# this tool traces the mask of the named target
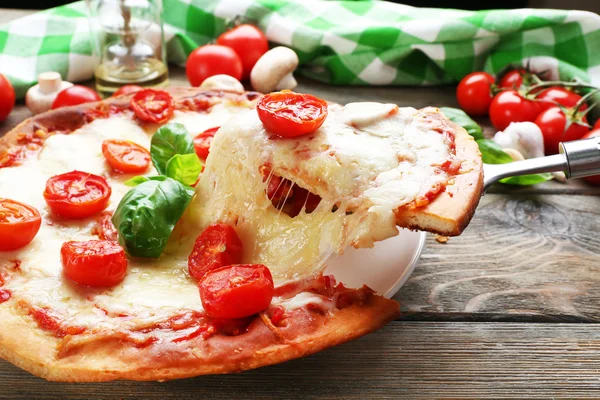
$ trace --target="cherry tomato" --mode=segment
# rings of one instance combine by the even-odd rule
[[[581,98],[581,96],[573,92],[561,87],[552,87],[542,90],[539,95],[536,97],[536,101],[540,104],[542,111],[552,107],[556,106],[556,102],[557,103],[565,107],[570,108],[574,106]],[[584,104],[580,109],[581,112],[587,109],[587,105]]]
[[[0,198],[0,251],[8,251],[20,248],[28,244],[33,240],[40,228],[41,224],[41,218],[38,210],[33,207],[17,201],[8,199]]]
[[[242,244],[238,236],[233,227],[225,224],[215,224],[206,228],[197,238],[193,249],[188,259],[189,274],[199,281],[207,272],[229,265],[241,263],[243,249]]]
[[[243,68],[242,78],[247,79],[250,75],[252,69],[260,57],[268,51],[269,47],[267,39],[263,32],[255,26],[247,24],[242,24],[220,35],[217,39],[217,44],[231,48],[235,51],[241,60]]]
[[[115,93],[113,93],[112,97],[117,97],[117,96],[129,94],[134,93],[140,91],[144,89],[142,86],[132,84],[128,84],[128,85],[121,86]]]
[[[189,81],[192,86],[199,86],[205,79],[215,75],[222,74],[231,76],[238,80],[241,80],[243,71],[242,61],[236,52],[231,48],[219,45],[205,45],[194,50],[188,57],[186,64],[186,74]]]
[[[111,192],[111,188],[103,177],[96,175],[78,171],[71,172],[54,176],[48,179],[44,193],[44,197],[50,209],[56,214],[62,217],[77,219],[89,217],[102,211],[107,207],[110,199]]]
[[[600,175],[593,175],[595,176],[590,176],[582,178],[586,181],[586,182],[592,185],[600,185]],[[582,137],[582,139],[586,139],[594,137],[599,137],[600,135],[600,129],[596,128],[594,125],[594,129],[589,132]],[[597,121],[596,125],[600,125]]]
[[[502,88],[519,89],[522,85],[523,81],[523,77],[527,72],[524,68],[520,68],[518,69],[514,69],[509,71],[503,75],[500,81],[498,86]]]
[[[327,104],[325,101],[314,96],[306,94],[301,94],[285,90],[284,91],[276,92],[265,95],[260,99],[257,105],[258,116],[267,130],[281,137],[288,138],[295,137],[316,131],[323,123],[328,113]]]
[[[540,105],[536,102],[524,98],[516,91],[512,90],[508,90],[500,93],[495,96],[490,106],[489,113],[491,121],[494,127],[499,130],[503,130],[512,122],[534,121],[540,112]]]
[[[200,159],[204,160],[208,157],[212,141],[215,134],[219,129],[221,127],[215,127],[206,130],[195,137],[193,141],[196,154],[197,154]]]
[[[101,99],[100,95],[92,89],[81,85],[74,85],[67,88],[58,93],[51,106],[51,109],[55,109],[68,106],[72,106],[91,102],[100,101]]]
[[[581,139],[585,134],[589,132],[589,128],[573,121],[565,132],[566,124],[569,119],[559,107],[552,107],[540,113],[534,122],[541,129],[544,140],[545,154],[549,155],[558,153],[559,147],[559,142],[564,142]]]
[[[125,276],[127,268],[127,260],[124,249],[114,241],[98,240],[91,240],[89,241],[73,241],[65,242],[61,248],[61,262],[63,267],[63,271],[66,277],[79,284],[92,287],[111,287],[117,285],[122,282]]]
[[[494,83],[494,78],[491,74],[484,72],[474,72],[464,77],[457,86],[456,95],[458,103],[463,110],[470,115],[475,116],[487,115],[493,97],[491,87]]]
[[[13,86],[10,82],[4,75],[0,74],[0,122],[4,121],[8,116],[12,110],[15,104],[15,94]]]
[[[102,152],[108,163],[115,170],[126,173],[140,173],[147,170],[151,161],[150,153],[143,147],[133,142],[116,139],[102,141]]]
[[[172,117],[174,110],[174,101],[170,94],[161,90],[145,89],[135,93],[130,102],[130,106],[133,110],[137,118],[143,121],[155,123],[163,123],[167,121]]]
[[[593,130],[600,129],[600,117],[595,123],[593,126],[592,130],[593,128]]]
[[[118,232],[115,227],[112,221],[113,212],[109,211],[105,211],[101,214],[100,214],[96,221],[97,222],[95,226],[92,231],[92,233],[98,236],[102,240],[118,241]]]
[[[255,314],[264,310],[270,305],[274,292],[274,286],[272,277],[268,268],[262,264],[232,265],[208,272],[201,281],[199,285],[201,301],[208,315],[215,318],[240,318]]]

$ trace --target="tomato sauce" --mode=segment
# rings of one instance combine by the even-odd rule
[[[29,311],[29,315],[33,318],[39,327],[44,330],[51,332],[55,336],[61,338],[70,335],[76,335],[84,333],[87,329],[85,327],[77,326],[61,326],[60,317],[55,314],[49,309],[45,308],[32,307]]]

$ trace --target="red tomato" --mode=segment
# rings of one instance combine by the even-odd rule
[[[242,78],[247,79],[250,75],[252,69],[260,57],[268,51],[269,47],[267,39],[263,32],[255,26],[247,24],[242,24],[220,35],[217,39],[217,44],[233,49],[237,54],[241,60],[243,68],[243,73]]]
[[[102,152],[108,163],[115,170],[126,173],[140,173],[147,170],[151,161],[150,153],[143,147],[133,142],[115,139],[103,141],[102,148]]]
[[[470,115],[475,116],[487,115],[492,98],[492,86],[495,80],[493,76],[485,72],[474,72],[464,77],[457,86],[456,95],[458,103],[463,110]]]
[[[494,97],[490,106],[489,113],[491,121],[494,127],[499,130],[503,130],[512,122],[534,121],[540,112],[540,105],[536,102],[523,98],[516,90],[508,90],[500,93]]]
[[[118,241],[118,232],[115,227],[112,221],[113,212],[109,211],[105,211],[96,219],[97,223],[93,229],[92,233],[98,236],[102,240]]]
[[[582,139],[586,139],[600,136],[600,129],[596,129],[596,125],[600,125],[598,122],[600,122],[600,120],[594,125],[594,129],[587,133],[582,137]],[[600,185],[600,175],[594,175],[596,176],[592,176],[584,177],[583,179],[588,183],[594,185]]]
[[[74,85],[67,88],[58,93],[51,106],[51,109],[55,109],[68,106],[72,106],[90,102],[100,101],[101,99],[100,95],[92,89],[81,85]]]
[[[66,277],[79,284],[92,287],[111,287],[117,285],[124,279],[127,268],[127,260],[124,249],[114,241],[99,240],[81,241],[82,242],[73,241],[65,242],[61,248],[61,262],[63,267],[63,271]]]
[[[4,121],[8,116],[12,110],[15,104],[15,94],[13,86],[10,82],[4,75],[0,74],[0,122]]]
[[[593,126],[592,130],[593,128],[593,130],[600,129],[600,117],[595,123]]]
[[[514,69],[509,71],[502,76],[499,83],[499,87],[504,88],[516,89],[520,88],[523,82],[523,77],[527,72],[525,69],[521,68],[519,69]]]
[[[323,123],[328,113],[327,104],[325,101],[314,96],[306,94],[301,94],[286,90],[282,91],[276,92],[265,95],[260,99],[257,105],[258,116],[267,130],[281,137],[288,138],[294,137],[310,133],[316,131]]]
[[[20,248],[28,244],[33,240],[40,228],[41,224],[41,218],[39,212],[33,207],[14,200],[0,198],[0,251],[8,251]]]
[[[264,310],[270,305],[274,292],[274,286],[272,277],[268,268],[262,264],[232,265],[208,272],[201,281],[199,285],[201,300],[205,310],[210,317],[219,318],[240,318],[255,314]]]
[[[130,102],[130,106],[133,110],[137,118],[143,121],[155,123],[163,123],[167,121],[172,117],[174,109],[174,101],[170,94],[161,90],[145,89],[135,93]]]
[[[238,236],[233,227],[223,224],[215,224],[206,228],[197,238],[193,249],[188,259],[189,274],[199,281],[208,272],[228,265],[237,264],[241,262],[243,251],[243,246]]]
[[[241,80],[243,71],[242,61],[236,52],[231,48],[219,45],[205,45],[194,50],[188,57],[186,64],[186,74],[189,81],[192,86],[198,86],[207,78],[215,75],[222,74],[231,76],[238,80]]]
[[[56,214],[62,217],[77,219],[91,216],[100,212],[105,209],[108,205],[111,193],[111,188],[103,177],[96,175],[78,171],[71,172],[54,176],[48,179],[44,193],[44,197],[50,209]]]
[[[117,96],[129,94],[134,93],[140,91],[144,89],[142,86],[132,84],[128,84],[128,85],[121,86],[115,93],[113,93],[112,97],[117,97]]]
[[[206,130],[195,137],[193,141],[196,154],[197,154],[200,159],[204,160],[208,157],[212,141],[215,134],[219,129],[221,127],[215,127]]]
[[[566,124],[569,119],[559,107],[552,107],[540,113],[534,122],[541,130],[544,138],[545,154],[548,155],[558,153],[558,149],[559,142],[564,142],[581,139],[585,134],[589,132],[589,128],[585,126],[572,122],[565,132]]]
[[[540,92],[540,94],[536,97],[536,101],[540,104],[542,111],[552,107],[556,106],[556,102],[557,103],[568,108],[573,107],[581,98],[581,96],[573,92],[561,87],[550,87]],[[580,109],[581,112],[587,109],[587,105],[584,104]]]

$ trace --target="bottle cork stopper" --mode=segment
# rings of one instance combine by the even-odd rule
[[[38,81],[40,89],[43,93],[51,93],[59,90],[61,86],[62,79],[60,73],[53,71],[48,71],[38,75]]]

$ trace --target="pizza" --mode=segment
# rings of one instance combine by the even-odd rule
[[[162,91],[150,89],[93,103],[59,109],[27,119],[0,140],[0,357],[36,375],[58,381],[161,380],[246,370],[301,357],[353,339],[380,328],[399,315],[399,305],[366,287],[350,288],[323,273],[328,258],[350,246],[364,247],[398,234],[398,226],[456,236],[467,226],[482,192],[482,163],[476,144],[464,130],[447,120],[437,108],[414,109],[376,103],[332,104],[310,95],[286,91],[267,94],[201,90],[197,88],[173,88]]]

